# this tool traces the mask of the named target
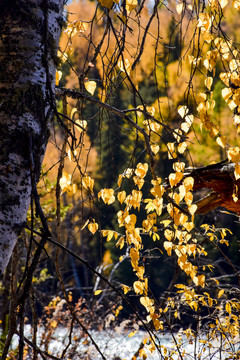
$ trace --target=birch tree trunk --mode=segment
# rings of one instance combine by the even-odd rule
[[[58,44],[62,20],[63,0],[0,0],[0,131],[0,260],[0,279],[6,267],[20,232],[24,225],[30,202],[33,181],[38,181],[42,160],[44,155],[49,133],[48,125],[53,115],[55,76]]]

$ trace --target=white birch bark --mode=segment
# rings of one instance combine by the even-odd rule
[[[63,0],[0,0],[0,131],[0,278],[6,268],[20,232],[26,220],[27,211],[29,207],[31,194],[31,181],[29,156],[31,150],[35,165],[34,172],[36,181],[38,180],[40,169],[48,138],[48,126],[53,114],[50,98],[53,100],[54,92],[57,50],[62,20]],[[30,136],[32,140],[32,149],[28,148]]]

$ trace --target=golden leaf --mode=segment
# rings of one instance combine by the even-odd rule
[[[224,289],[221,289],[218,293],[218,298],[220,298],[224,293]]]
[[[194,182],[194,178],[192,177],[187,177],[183,180],[183,184],[185,188],[186,192],[193,189]]]
[[[220,136],[222,137],[217,137],[216,141],[218,145],[222,147],[223,148],[225,148],[227,140],[228,139],[224,136]]]
[[[128,337],[132,337],[139,331],[136,330],[134,331],[132,331],[128,336]]]
[[[169,182],[171,186],[172,187],[173,187],[177,184],[178,184],[181,179],[182,181],[183,176],[184,176],[182,172],[178,172],[174,173],[171,173],[169,176]]]
[[[96,88],[96,84],[97,85],[95,81],[86,81],[84,84],[85,87],[88,92],[92,95],[94,94]]]
[[[227,302],[225,306],[225,308],[229,315],[230,313],[231,315],[231,306],[230,302]]]
[[[58,85],[59,85],[59,82],[62,76],[62,72],[57,70],[56,73],[55,80],[55,84]]]
[[[76,125],[76,129],[81,133],[86,129],[87,125],[87,121],[86,120],[82,120],[76,119],[78,120],[75,120]]]
[[[175,152],[175,144],[173,143],[167,143],[168,154],[168,158],[171,159],[176,158],[177,156],[177,154]]]
[[[173,166],[174,171],[179,172],[183,172],[185,167],[185,163],[177,161],[177,162],[174,163]]]
[[[195,213],[197,209],[197,205],[195,204],[191,205],[188,207],[189,214],[190,213],[191,215],[195,215],[193,214]]]
[[[233,3],[233,7],[238,11],[240,11],[240,0],[235,0]]]
[[[240,160],[240,151],[239,147],[229,147],[228,151],[227,152],[227,156],[229,160],[235,163],[238,163]]]
[[[186,142],[183,142],[179,144],[178,147],[178,152],[181,154],[183,154],[187,148],[188,146]]]
[[[189,110],[187,106],[184,106],[180,105],[177,110],[180,116],[183,118],[188,114]]]
[[[135,173],[138,177],[143,178],[144,178],[148,170],[148,165],[147,163],[141,164],[143,163],[138,163],[136,169],[135,168]]]
[[[91,191],[92,193],[94,185],[94,180],[93,178],[92,180],[90,176],[84,176],[82,179],[82,184],[84,188]]]
[[[71,175],[69,174],[65,171],[63,171],[62,176],[60,179],[59,183],[62,190],[61,194],[64,194],[62,193],[67,192],[70,196],[74,194],[75,193],[77,189],[76,184],[71,185]]]
[[[134,175],[133,180],[136,186],[137,185],[140,191],[140,189],[141,189],[144,184],[145,180],[144,182],[144,179],[142,179],[136,176],[135,177]]]
[[[128,286],[123,284],[121,286],[124,292],[124,294],[126,294],[132,289]]]
[[[159,149],[160,149],[158,145],[151,145],[151,149],[154,154],[156,155],[159,151]]]
[[[95,233],[98,229],[98,225],[99,224],[95,223],[95,219],[94,221],[89,223],[88,226],[89,231],[93,234],[95,234]]]
[[[138,4],[138,1],[136,0],[126,0],[126,9],[129,13],[130,12],[136,8]]]
[[[211,77],[207,77],[205,80],[205,85],[210,92],[211,88],[213,82],[213,78]]]
[[[200,103],[206,101],[207,97],[208,96],[204,93],[198,93],[195,95],[195,99],[197,103]]]
[[[122,192],[119,192],[117,196],[118,200],[121,204],[123,203],[126,197],[126,192],[124,191],[120,191]]]
[[[165,241],[163,245],[164,245],[164,247],[167,252],[168,256],[171,256],[172,251],[173,247],[173,243],[168,241]]]
[[[193,278],[193,282],[198,286],[205,287],[205,276],[203,275],[197,275],[199,276],[194,276]]]
[[[143,294],[144,290],[145,287],[143,282],[141,281],[136,281],[133,283],[133,287],[136,294]]]
[[[150,312],[152,307],[154,303],[154,301],[148,297],[146,295],[145,297],[141,297],[140,299],[140,303],[145,307],[148,312]]]
[[[225,101],[227,102],[229,99],[233,94],[232,89],[230,88],[225,88],[223,89],[222,90],[222,95]]]
[[[182,13],[183,7],[183,3],[179,3],[181,4],[177,4],[176,9],[177,13],[180,14]]]
[[[103,290],[96,290],[94,293],[94,295],[100,295],[98,294],[102,293]]]
[[[115,200],[114,191],[113,189],[109,189],[105,188],[101,190],[98,194],[98,198],[100,198],[101,197],[104,202],[105,203],[109,205],[113,203]]]

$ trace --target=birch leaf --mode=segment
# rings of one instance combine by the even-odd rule
[[[94,81],[88,81],[84,83],[86,90],[92,95],[94,94],[96,87],[96,82]]]

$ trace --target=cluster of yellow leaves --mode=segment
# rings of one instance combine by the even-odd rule
[[[70,38],[80,33],[82,33],[86,31],[87,29],[87,23],[83,21],[79,20],[77,20],[71,23],[68,23],[67,27],[64,31],[69,38]]]
[[[70,196],[76,193],[77,189],[77,185],[76,184],[72,184],[72,176],[65,171],[63,171],[62,176],[59,183],[62,191],[61,194],[64,194],[62,193],[67,192]]]
[[[213,36],[210,31],[211,29],[212,23],[214,18],[212,14],[206,13],[200,13],[199,16],[197,27],[199,27],[203,36],[204,40],[208,43],[209,43],[213,40]]]

